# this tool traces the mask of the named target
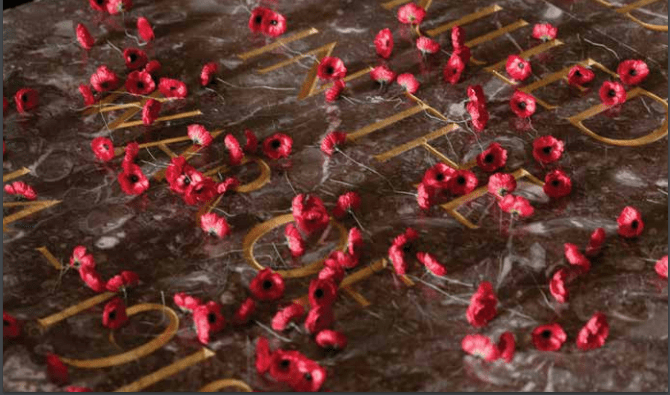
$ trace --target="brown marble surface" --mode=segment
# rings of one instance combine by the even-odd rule
[[[307,335],[292,330],[283,341],[257,325],[229,326],[208,344],[217,355],[146,388],[150,391],[194,391],[220,378],[239,378],[260,392],[286,389],[259,376],[253,367],[253,345],[257,336],[267,336],[274,347],[297,349],[328,368],[328,391],[668,391],[668,285],[654,273],[653,262],[667,253],[667,138],[639,147],[618,147],[599,142],[569,123],[566,119],[600,102],[596,90],[607,76],[599,71],[592,89],[579,96],[559,82],[536,91],[536,96],[559,106],[551,111],[538,106],[530,126],[517,123],[507,103],[514,88],[472,63],[464,77],[455,87],[442,82],[441,69],[447,54],[422,59],[412,44],[413,34],[377,1],[275,1],[268,4],[288,18],[288,35],[314,26],[320,32],[245,62],[235,55],[271,42],[248,32],[248,4],[243,0],[137,0],[124,22],[132,35],[136,17],[145,15],[154,26],[157,40],[142,48],[164,65],[160,75],[184,80],[190,89],[188,99],[166,106],[166,114],[201,109],[203,116],[109,132],[100,116],[81,116],[82,101],[77,90],[102,63],[123,74],[123,59],[108,41],[121,48],[136,44],[124,34],[122,16],[99,15],[82,0],[39,1],[3,12],[3,90],[8,99],[23,86],[39,90],[40,108],[25,117],[13,109],[2,119],[8,152],[3,159],[4,174],[26,167],[32,171],[20,179],[33,185],[41,199],[62,200],[60,204],[8,225],[3,235],[3,309],[24,321],[26,326],[94,295],[72,270],[62,276],[34,249],[44,246],[64,262],[78,243],[93,252],[104,279],[124,270],[137,271],[143,283],[128,293],[128,304],[165,302],[173,309],[172,294],[183,291],[223,303],[227,319],[248,295],[247,287],[255,272],[240,254],[243,237],[257,224],[289,211],[294,192],[318,194],[331,208],[341,192],[356,190],[364,201],[358,217],[366,230],[365,264],[384,257],[393,236],[409,225],[420,231],[420,245],[447,265],[449,281],[434,278],[416,264],[410,273],[424,281],[408,288],[390,271],[382,271],[352,287],[372,303],[366,309],[342,293],[336,305],[337,328],[349,337],[349,347],[338,353],[321,351]],[[336,40],[333,56],[342,58],[350,73],[379,63],[372,43],[376,33],[389,26],[397,45],[388,64],[394,71],[414,73],[422,84],[416,95],[453,120],[465,119],[466,86],[481,83],[492,115],[486,130],[476,136],[465,127],[432,142],[434,146],[457,163],[466,163],[491,142],[498,141],[510,152],[507,171],[522,167],[542,180],[546,171],[532,159],[531,144],[536,135],[552,135],[566,142],[566,151],[559,164],[574,180],[571,196],[549,201],[538,187],[522,182],[522,192],[535,205],[535,214],[510,226],[488,195],[458,210],[481,227],[471,231],[438,207],[422,213],[411,195],[390,191],[416,192],[414,186],[437,159],[419,147],[382,163],[371,157],[446,125],[422,112],[347,145],[346,154],[382,175],[369,172],[338,153],[328,160],[316,147],[328,131],[339,130],[350,132],[412,106],[397,85],[382,90],[366,76],[349,82],[342,99],[328,105],[321,93],[300,101],[296,97],[312,61],[308,59],[263,75],[255,71]],[[234,231],[223,241],[204,239],[192,208],[156,180],[142,197],[125,196],[115,180],[120,160],[101,166],[90,151],[91,138],[111,134],[116,146],[186,135],[186,125],[196,122],[240,136],[245,127],[264,137],[281,130],[295,140],[288,170],[273,164],[271,181],[258,191],[226,197],[220,205]],[[614,71],[620,60],[639,57],[649,64],[651,74],[641,87],[667,100],[667,33],[650,30],[594,0],[538,0],[460,1],[434,0],[421,28],[430,29],[496,3],[503,10],[464,26],[468,40],[522,19],[529,25],[473,48],[473,57],[491,64],[539,44],[531,36],[532,24],[545,21],[557,26],[562,44],[532,59],[534,81],[589,57]],[[4,340],[3,389],[7,391],[61,391],[46,378],[45,353],[80,359],[108,356],[144,343],[165,328],[158,312],[137,316],[115,334],[115,345],[101,324],[101,304],[38,333],[25,330],[20,339]],[[180,332],[165,347],[141,359],[109,369],[70,369],[71,383],[107,392],[136,380],[200,349],[189,317],[180,312]],[[607,229],[607,246],[589,274],[572,285],[570,303],[557,306],[548,293],[548,278],[563,261],[563,242],[584,246],[595,227]],[[605,137],[628,139],[643,136],[664,123],[666,108],[651,100],[637,98],[626,103],[619,113],[600,114],[584,124]],[[481,332],[496,339],[504,330],[515,333],[518,350],[512,363],[487,363],[464,354],[459,345],[465,334]],[[465,321],[465,303],[482,280],[492,281],[500,301],[500,315],[479,332]],[[595,311],[605,312],[612,330],[605,347],[584,353],[574,345],[577,332]],[[534,326],[554,321],[563,324],[569,339],[559,352],[537,352],[529,338]],[[626,204],[640,209],[646,226],[640,238],[628,241],[616,236],[616,217]],[[268,244],[284,238],[277,232],[263,237],[255,252],[260,262],[276,269],[284,265]],[[200,69],[208,60],[220,63],[222,82],[205,91],[198,83]],[[651,23],[667,25],[667,3],[658,1],[633,14]],[[220,163],[225,153],[221,138],[192,162],[203,168]],[[142,151],[143,171],[151,175],[170,160],[160,150]],[[88,53],[76,44],[73,27],[83,21],[98,41]],[[333,247],[327,242],[318,249],[312,246],[304,260],[292,263],[286,246],[279,248],[288,266],[302,265]],[[289,280],[286,300],[305,294],[309,278]],[[268,326],[276,306],[264,303],[254,319]],[[251,181],[258,173],[251,165],[230,173]],[[435,38],[450,52],[448,32]],[[342,222],[348,227],[357,225],[350,217]],[[486,177],[476,169],[481,185]]]

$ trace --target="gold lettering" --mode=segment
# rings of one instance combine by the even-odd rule
[[[617,8],[616,11],[618,13],[623,14],[631,20],[648,29],[656,31],[661,31],[668,32],[668,25],[661,25],[651,24],[644,22],[631,14],[631,12],[644,6],[652,4],[661,0],[637,0],[639,1]],[[614,9],[615,5],[607,1],[603,0],[594,0],[597,2],[605,6]]]
[[[433,37],[443,33],[450,30],[456,26],[463,26],[470,23],[494,13],[502,10],[503,8],[496,4],[487,7],[458,19],[449,23],[441,25],[433,29],[427,30],[427,35]]]

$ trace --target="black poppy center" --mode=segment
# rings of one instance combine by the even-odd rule
[[[273,285],[272,281],[268,280],[265,280],[262,284],[263,289],[270,289]]]
[[[104,89],[106,89],[108,87],[108,83],[105,81],[101,83],[100,86]]]
[[[560,186],[560,181],[556,179],[554,180],[553,180],[551,184],[552,186],[556,187]]]
[[[460,185],[464,185],[466,182],[466,181],[465,177],[461,176],[460,175],[457,179],[457,183]]]
[[[273,26],[278,24],[278,21],[276,20],[271,20],[270,22],[271,26],[272,24]]]
[[[217,318],[215,314],[216,313],[210,312],[207,317],[209,323],[212,324],[216,322],[217,320]]]
[[[137,88],[142,89],[144,88],[144,83],[142,81],[138,81],[137,84]]]
[[[113,320],[112,321],[116,319],[116,310],[112,310],[114,311],[111,311],[108,315],[109,320]]]
[[[521,69],[523,69],[525,66],[523,62],[519,62],[518,64],[518,68]]]
[[[445,177],[444,174],[440,173],[437,173],[435,177],[436,180],[439,181],[443,181]]]
[[[454,74],[458,73],[458,69],[457,68],[453,68],[452,71]]]
[[[405,253],[409,253],[411,249],[411,245],[409,244],[405,244],[403,247],[403,252]]]
[[[106,0],[96,0],[96,3],[99,5],[103,5],[105,1]]]
[[[281,141],[277,139],[276,139],[271,142],[271,147],[274,149],[278,149],[281,145]]]
[[[522,101],[518,103],[518,107],[523,110],[526,108],[526,102]]]
[[[579,77],[580,76],[582,75],[580,71],[579,70],[578,68],[574,73],[574,75]]]
[[[610,97],[615,97],[616,95],[616,94],[615,90],[611,89],[610,89],[607,94]]]
[[[109,148],[107,144],[102,144],[102,148],[106,151],[109,151]]]
[[[130,174],[129,180],[133,183],[137,183],[139,181],[139,177],[137,175],[133,174],[131,176]]]
[[[27,93],[26,95],[25,93],[21,95],[21,101],[26,102],[28,101],[28,98]]]
[[[184,181],[184,185],[188,185],[192,182],[191,181],[189,177],[185,177]]]
[[[262,20],[262,16],[261,15],[257,15],[254,20],[255,20],[256,25],[257,24],[261,24]]]
[[[552,334],[553,333],[549,330],[544,330],[543,332],[542,330],[541,336],[546,339],[547,339],[551,338]]]
[[[546,155],[547,153],[547,155],[551,153],[552,149],[552,147],[550,146],[545,146],[542,150]]]
[[[631,223],[631,227],[634,229],[638,228],[639,224],[638,220],[633,220]]]
[[[632,68],[634,69],[630,69],[629,72],[630,75],[635,76],[637,73],[636,69]]]
[[[137,55],[134,53],[130,53],[128,57],[131,63],[132,62],[133,62],[137,59]]]
[[[173,91],[177,89],[177,87],[173,85],[174,86],[170,86],[169,88],[172,92]]]
[[[287,369],[290,365],[290,360],[286,359],[282,359],[284,360],[281,360],[280,365],[282,368]]]
[[[11,325],[9,321],[5,320],[3,320],[3,326],[5,326],[6,327]]]
[[[484,157],[484,162],[489,163],[493,162],[494,159],[494,155],[490,153]]]
[[[308,372],[304,374],[304,379],[307,381],[312,381],[312,375]]]
[[[329,75],[330,74],[334,73],[334,68],[332,66],[328,66],[326,69],[326,71]]]
[[[314,296],[317,298],[322,298],[324,295],[324,291],[322,289],[318,289],[314,292]]]

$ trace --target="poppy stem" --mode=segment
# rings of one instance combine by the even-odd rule
[[[273,241],[272,245],[278,257],[284,266],[288,266],[281,255],[281,254],[278,249],[275,243]]]
[[[335,150],[339,152],[344,156],[354,163],[368,170],[382,178],[385,182],[386,181],[393,191],[395,191],[395,189],[392,183],[385,177],[381,174],[375,170],[355,160],[351,157],[342,151],[339,147],[335,147]]]
[[[119,48],[117,47],[108,40],[107,41],[107,42],[111,47],[117,51],[123,56],[123,51]]]
[[[285,342],[291,342],[291,339],[289,339],[278,334],[275,331],[256,320],[254,320],[255,323],[270,333],[274,336],[281,340]]]
[[[296,196],[298,195],[297,191],[296,190],[293,186],[293,185],[290,180],[288,176],[288,172],[284,172],[285,177],[287,181],[287,182]]]
[[[358,225],[361,230],[368,234],[370,234],[362,225],[358,219],[353,211],[354,210],[349,210],[350,213],[353,218]]]

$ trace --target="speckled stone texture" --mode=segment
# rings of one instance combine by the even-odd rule
[[[367,232],[363,265],[384,257],[393,237],[409,225],[420,232],[420,249],[434,254],[448,269],[448,280],[431,276],[415,261],[409,270],[417,285],[408,288],[388,269],[351,286],[371,303],[366,309],[342,292],[335,305],[336,327],[348,336],[349,346],[338,353],[320,350],[308,335],[292,330],[278,338],[255,323],[240,327],[230,325],[207,346],[217,355],[145,388],[149,391],[196,391],[213,380],[236,377],[260,392],[287,389],[256,373],[253,363],[254,340],[265,335],[274,347],[299,350],[323,365],[329,373],[324,388],[333,391],[668,391],[668,284],[654,273],[654,262],[667,253],[668,198],[667,137],[639,147],[614,146],[595,140],[566,119],[600,102],[596,89],[610,76],[598,71],[590,89],[578,95],[562,81],[535,91],[536,96],[559,106],[551,111],[539,106],[530,123],[518,122],[507,104],[515,88],[473,63],[455,87],[442,81],[445,52],[423,59],[413,45],[415,34],[396,20],[397,7],[386,10],[378,0],[276,1],[264,3],[287,17],[289,35],[314,26],[320,32],[244,62],[236,55],[274,41],[248,32],[248,10],[258,4],[241,0],[137,0],[125,18],[94,12],[84,0],[44,0],[3,12],[3,96],[10,98],[23,86],[40,92],[40,108],[25,117],[12,108],[2,120],[8,150],[3,159],[4,174],[26,167],[32,171],[19,179],[33,185],[41,198],[63,202],[8,225],[3,235],[3,309],[24,321],[25,330],[19,339],[4,340],[3,390],[8,391],[62,391],[46,378],[45,353],[80,359],[103,357],[136,347],[157,335],[165,327],[160,312],[137,315],[111,338],[101,323],[103,303],[40,332],[31,330],[37,320],[94,296],[72,269],[62,276],[34,249],[45,246],[64,263],[76,245],[84,245],[94,254],[100,274],[106,279],[123,270],[137,271],[143,283],[128,293],[127,304],[163,303],[176,310],[171,295],[182,291],[222,303],[227,320],[248,294],[248,285],[255,272],[241,255],[242,239],[255,225],[290,211],[293,192],[317,194],[332,208],[341,192],[356,190],[364,202],[356,216]],[[466,86],[480,84],[486,94],[491,118],[485,131],[475,135],[469,124],[430,143],[456,163],[467,163],[493,140],[510,151],[506,172],[522,167],[541,180],[550,168],[561,167],[572,177],[573,191],[568,197],[550,201],[538,186],[521,181],[520,192],[536,207],[534,216],[510,224],[488,194],[458,209],[481,228],[468,229],[438,206],[422,213],[411,193],[436,158],[420,146],[382,163],[372,157],[447,125],[423,111],[349,144],[330,159],[318,150],[321,139],[333,129],[351,132],[413,106],[397,84],[381,89],[367,75],[349,82],[342,98],[329,105],[321,93],[300,101],[296,96],[313,61],[309,58],[262,75],[256,70],[335,41],[333,55],[342,58],[350,73],[381,63],[372,45],[376,32],[388,26],[397,44],[388,65],[397,72],[413,72],[422,84],[416,95],[453,121],[468,120]],[[181,136],[194,121],[241,137],[245,127],[264,137],[280,131],[293,137],[293,152],[288,162],[272,163],[271,181],[259,190],[225,197],[218,207],[226,212],[233,233],[221,242],[204,236],[194,218],[198,207],[188,206],[165,185],[152,179],[149,191],[140,197],[125,196],[116,182],[120,159],[103,166],[93,156],[89,143],[96,136],[112,136],[116,146]],[[595,0],[478,0],[458,1],[434,0],[421,27],[425,31],[497,3],[502,10],[464,26],[468,40],[523,19],[528,25],[472,48],[475,59],[491,64],[541,43],[530,36],[535,23],[548,22],[558,27],[562,44],[530,59],[534,72],[527,84],[589,57],[614,71],[621,59],[644,59],[652,71],[641,87],[667,101],[667,33],[650,30]],[[100,115],[81,116],[82,101],[77,89],[102,63],[125,76],[124,60],[116,50],[137,44],[123,33],[136,34],[135,19],[145,15],[155,28],[156,40],[141,48],[164,65],[159,75],[182,79],[189,87],[188,99],[167,104],[161,115],[200,109],[202,116],[108,132]],[[89,369],[69,368],[72,384],[111,392],[200,349],[190,317],[180,312],[180,331],[166,346],[139,360],[111,368]],[[653,100],[637,97],[616,110],[587,119],[585,125],[607,138],[630,139],[646,135],[667,121],[666,108]],[[591,232],[599,226],[607,230],[606,248],[592,263],[592,271],[570,285],[570,302],[556,305],[548,291],[549,278],[564,262],[563,242],[585,246]],[[487,363],[461,352],[460,342],[466,334],[483,333],[496,340],[504,330],[515,333],[518,351],[512,363]],[[312,243],[305,258],[293,262],[279,229],[261,238],[255,252],[260,263],[275,268],[300,266],[328,252],[336,241],[332,234],[318,247]],[[471,328],[464,315],[468,299],[482,280],[492,281],[500,302],[498,317],[481,330]],[[612,330],[604,348],[583,352],[574,343],[579,330],[596,310],[606,313]],[[558,353],[535,350],[529,336],[535,326],[555,321],[563,326],[569,338]],[[540,135],[552,135],[565,141],[565,154],[558,163],[543,169],[531,157],[532,140]],[[616,235],[616,218],[626,204],[638,207],[646,225],[641,237],[629,241]],[[191,162],[203,170],[224,163],[223,135]],[[650,23],[667,25],[667,3],[658,1],[632,13]],[[142,170],[150,176],[170,161],[167,155],[155,148],[141,151]],[[209,91],[198,84],[201,66],[210,60],[221,64],[220,79]],[[96,39],[96,46],[87,53],[75,41],[74,27],[84,22]],[[285,302],[306,292],[310,278],[288,280]],[[268,326],[277,304],[261,303],[254,320]],[[259,174],[255,166],[246,165],[231,172],[247,182]],[[448,31],[436,37],[446,52],[452,51]],[[474,168],[481,186],[488,176]],[[349,216],[341,222],[348,228],[357,225]],[[179,153],[188,142],[170,146]],[[107,123],[121,112],[106,113]],[[3,208],[5,216],[18,209]],[[17,201],[5,194],[3,202]]]

